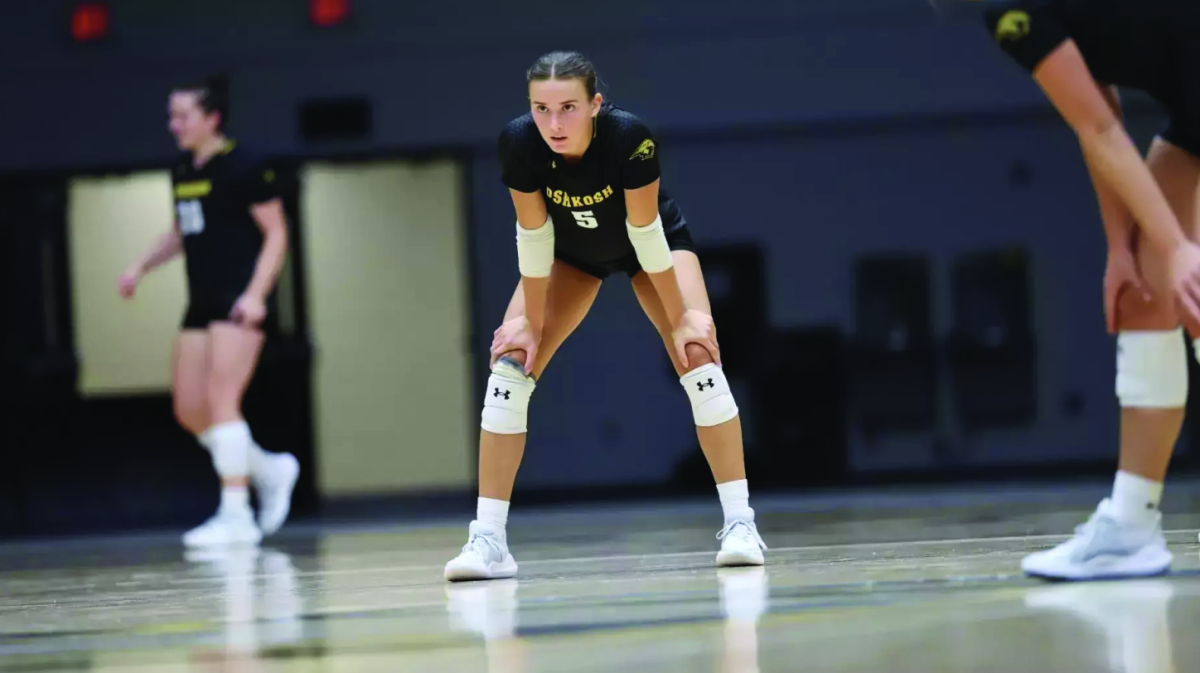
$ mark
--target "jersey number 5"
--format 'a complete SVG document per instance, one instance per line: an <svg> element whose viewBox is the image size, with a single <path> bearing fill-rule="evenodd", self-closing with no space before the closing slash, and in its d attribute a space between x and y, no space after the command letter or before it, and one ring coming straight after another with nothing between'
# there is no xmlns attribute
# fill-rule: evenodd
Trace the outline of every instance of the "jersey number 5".
<svg viewBox="0 0 1200 673"><path fill-rule="evenodd" d="M195 200L181 202L177 204L177 213L179 222L180 234L184 236L201 234L205 228L205 220L200 201Z"/></svg>
<svg viewBox="0 0 1200 673"><path fill-rule="evenodd" d="M593 211L571 211L576 220L576 222L581 228L593 229L598 227L598 223L594 216Z"/></svg>

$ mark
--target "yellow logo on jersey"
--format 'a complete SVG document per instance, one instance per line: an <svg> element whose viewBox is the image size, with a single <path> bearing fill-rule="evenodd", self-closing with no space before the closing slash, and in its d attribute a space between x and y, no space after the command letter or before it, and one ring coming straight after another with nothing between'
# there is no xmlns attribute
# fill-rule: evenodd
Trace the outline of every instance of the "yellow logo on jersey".
<svg viewBox="0 0 1200 673"><path fill-rule="evenodd" d="M1010 40L1015 41L1029 35L1031 20L1029 14L1021 10L1010 10L1003 15L999 21L995 33L996 39L1000 41Z"/></svg>
<svg viewBox="0 0 1200 673"><path fill-rule="evenodd" d="M268 170L264 172L263 177L264 181L268 183L273 183L276 178L276 173L272 170Z"/></svg>
<svg viewBox="0 0 1200 673"><path fill-rule="evenodd" d="M212 185L209 180L181 183L175 186L174 194L177 199L186 200L201 198L210 194L212 190Z"/></svg>
<svg viewBox="0 0 1200 673"><path fill-rule="evenodd" d="M552 190L547 187L546 192L546 196L554 203L569 208L579 208L599 204L614 194L614 189L610 186L606 186L603 190L592 195L582 197L569 195L561 190Z"/></svg>
<svg viewBox="0 0 1200 673"><path fill-rule="evenodd" d="M636 159L647 160L652 159L655 155L655 150L656 146L653 140L647 139L641 143L637 149L630 158L631 160Z"/></svg>

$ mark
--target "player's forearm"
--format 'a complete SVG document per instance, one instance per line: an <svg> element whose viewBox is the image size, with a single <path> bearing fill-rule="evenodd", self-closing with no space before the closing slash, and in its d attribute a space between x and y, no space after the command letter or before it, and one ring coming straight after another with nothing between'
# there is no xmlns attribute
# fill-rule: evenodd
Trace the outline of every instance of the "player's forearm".
<svg viewBox="0 0 1200 673"><path fill-rule="evenodd" d="M1100 179L1116 193L1154 246L1164 253L1171 254L1186 241L1178 222L1133 143L1121 125L1117 124L1102 131L1083 130L1079 135L1086 159Z"/></svg>
<svg viewBox="0 0 1200 673"><path fill-rule="evenodd" d="M1135 226L1133 215L1120 196L1103 178L1093 161L1085 155L1085 162L1096 192L1103 226L1109 247L1113 249L1127 249L1132 243L1132 236Z"/></svg>
<svg viewBox="0 0 1200 673"><path fill-rule="evenodd" d="M523 293L524 314L535 334L541 335L545 322L547 292L550 280L549 276L539 278L523 277L521 283Z"/></svg>
<svg viewBox="0 0 1200 673"><path fill-rule="evenodd" d="M674 267L671 267L664 271L656 273L647 273L664 308L673 326L678 326L681 322L685 313L688 308L681 292Z"/></svg>
<svg viewBox="0 0 1200 673"><path fill-rule="evenodd" d="M280 228L271 230L264 234L264 241L256 265L255 271L246 293L265 300L274 287L287 255L288 245L288 235L286 229Z"/></svg>
<svg viewBox="0 0 1200 673"><path fill-rule="evenodd" d="M526 313L524 295L524 279L519 281L504 315L503 322L507 322L520 317L524 317Z"/></svg>
<svg viewBox="0 0 1200 673"><path fill-rule="evenodd" d="M154 244L134 265L139 275L144 274L164 264L178 256L183 251L182 239L177 229L173 228L157 239Z"/></svg>

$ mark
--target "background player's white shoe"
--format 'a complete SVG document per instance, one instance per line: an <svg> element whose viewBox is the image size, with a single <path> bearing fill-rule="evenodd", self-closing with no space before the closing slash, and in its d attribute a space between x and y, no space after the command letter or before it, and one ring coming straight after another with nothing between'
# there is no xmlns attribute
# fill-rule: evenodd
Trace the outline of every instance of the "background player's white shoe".
<svg viewBox="0 0 1200 673"><path fill-rule="evenodd" d="M494 529L474 520L470 525L470 537L459 556L447 563L444 573L445 580L454 581L480 580L509 578L516 575L518 567L507 547L505 533Z"/></svg>
<svg viewBox="0 0 1200 673"><path fill-rule="evenodd" d="M292 495L300 470L298 461L293 455L286 453L269 454L262 467L253 478L255 488L259 503L258 525L263 535L271 535L278 531L286 520L289 513Z"/></svg>
<svg viewBox="0 0 1200 673"><path fill-rule="evenodd" d="M183 539L184 544L189 547L206 547L256 545L261 541L262 534L255 522L249 509L239 510L222 508L210 519L198 527L184 534Z"/></svg>
<svg viewBox="0 0 1200 673"><path fill-rule="evenodd" d="M1118 520L1113 516L1111 503L1106 498L1087 522L1078 527L1073 538L1052 549L1027 556L1022 563L1022 571L1031 576L1061 580L1092 580L1155 576L1169 572L1172 555L1168 550L1161 529L1161 514L1157 512L1147 516L1145 522L1131 523Z"/></svg>
<svg viewBox="0 0 1200 673"><path fill-rule="evenodd" d="M716 558L716 566L758 566L763 565L765 561L763 553L767 548L760 536L753 521L736 520L727 524L717 535L717 539L722 541L721 549Z"/></svg>

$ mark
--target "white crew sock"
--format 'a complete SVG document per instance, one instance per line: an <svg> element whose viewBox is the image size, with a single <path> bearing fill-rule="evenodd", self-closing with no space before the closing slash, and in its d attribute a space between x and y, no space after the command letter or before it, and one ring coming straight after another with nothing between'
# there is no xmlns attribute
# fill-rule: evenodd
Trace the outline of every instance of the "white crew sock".
<svg viewBox="0 0 1200 673"><path fill-rule="evenodd" d="M1118 519L1128 522L1138 522L1146 520L1150 514L1158 510L1163 491L1164 485L1125 471L1119 471L1116 476L1111 500L1113 507L1113 513Z"/></svg>
<svg viewBox="0 0 1200 673"><path fill-rule="evenodd" d="M505 532L510 502L501 500L479 497L477 503L477 520L501 533Z"/></svg>
<svg viewBox="0 0 1200 673"><path fill-rule="evenodd" d="M208 447L213 457L214 468L221 480L247 477L249 469L250 446L253 442L249 429L244 421L233 421L212 426L201 436L201 443ZM230 512L250 512L247 486L223 486L221 496L221 509Z"/></svg>
<svg viewBox="0 0 1200 673"><path fill-rule="evenodd" d="M250 514L249 490L245 487L237 487L223 486L221 493L220 509L225 512L241 513Z"/></svg>
<svg viewBox="0 0 1200 673"><path fill-rule="evenodd" d="M717 488L723 511L726 524L739 520L754 521L754 513L749 504L748 483L746 479L717 484Z"/></svg>

